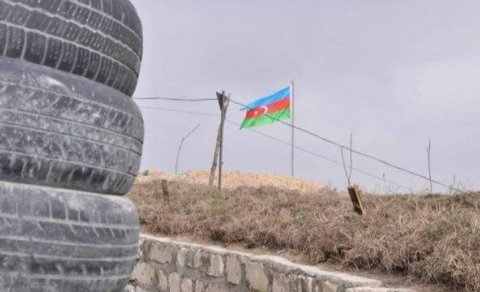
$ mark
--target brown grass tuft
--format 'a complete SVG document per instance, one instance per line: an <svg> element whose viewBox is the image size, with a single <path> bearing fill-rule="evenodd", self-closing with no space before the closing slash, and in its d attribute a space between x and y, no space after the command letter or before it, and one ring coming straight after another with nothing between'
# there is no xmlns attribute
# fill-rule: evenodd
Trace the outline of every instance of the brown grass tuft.
<svg viewBox="0 0 480 292"><path fill-rule="evenodd" d="M169 205L163 203L160 180L149 180L136 185L128 195L138 207L144 231L165 235L190 235L226 243L240 243L248 248L263 246L272 249L292 249L306 255L310 264L325 262L340 264L364 270L378 270L389 273L406 275L430 283L444 283L471 291L480 291L480 194L469 194L454 196L422 196L410 195L380 196L364 195L363 200L367 214L361 217L352 212L352 207L347 194L342 194L326 189L317 193L308 194L267 187L254 188L242 187L220 193L205 186L176 181L169 181L171 196Z"/></svg>

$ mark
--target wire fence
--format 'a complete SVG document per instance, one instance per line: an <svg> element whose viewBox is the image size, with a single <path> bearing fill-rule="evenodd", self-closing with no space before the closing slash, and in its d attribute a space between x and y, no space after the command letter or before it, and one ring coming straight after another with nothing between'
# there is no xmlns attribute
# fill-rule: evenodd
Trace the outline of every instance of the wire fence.
<svg viewBox="0 0 480 292"><path fill-rule="evenodd" d="M179 98L159 97L135 97L132 99L139 100L161 100L168 101L187 102L200 102L211 101L215 101L218 99L212 98L193 98L195 99L187 98Z"/></svg>
<svg viewBox="0 0 480 292"><path fill-rule="evenodd" d="M294 129L302 133L334 146L339 147L341 151L345 150L360 156L371 160L396 170L449 189L450 191L463 192L460 189L435 179L431 179L430 177L409 169L387 161L383 159L332 140L307 129L292 124L283 120L276 120L284 125ZM217 98L179 98L157 97L135 97L136 100L157 100L181 102L206 102L217 101ZM170 112L174 112L195 115L213 117L220 117L219 114L191 111L161 107L151 107L141 106L141 108ZM357 168L354 168L350 165L345 165L351 168L355 171L362 174L388 183L402 189L409 190L410 188L396 182L388 181L383 177L378 176ZM299 150L338 165L344 165L343 162L324 156L299 146L293 145L295 149ZM249 128L249 130L270 139L292 147L292 144L277 138ZM249 109L248 105L230 98L230 102L240 107ZM240 124L228 119L227 120L228 123L240 126ZM270 116L272 119L276 119L274 117Z"/></svg>
<svg viewBox="0 0 480 292"><path fill-rule="evenodd" d="M179 109L175 109L160 107L140 106L140 108L154 110L169 112L181 113L186 114L201 116L214 117L220 117L220 115L219 114L215 114L200 112L184 110Z"/></svg>
<svg viewBox="0 0 480 292"><path fill-rule="evenodd" d="M277 121L281 123L298 131L311 136L329 144L339 147L342 151L342 149L346 150L363 157L377 162L384 165L397 170L417 177L427 181L441 186L458 192L462 192L461 190L453 187L453 186L431 178L427 176L387 161L370 154L360 151L332 140L324 137L304 128L297 126L282 120ZM246 107L249 108L248 105L242 103L231 99L231 102L235 104L244 108Z"/></svg>
<svg viewBox="0 0 480 292"><path fill-rule="evenodd" d="M298 150L316 157L334 164L341 166L343 166L343 163L339 161L313 151L307 149L303 147L291 144L291 143L281 139L268 134L263 133L259 131L250 128L246 129L256 134L272 140L287 146L293 147ZM410 188L399 183L388 180L383 177L378 176L368 172L355 167L349 164L346 164L347 167L352 168L352 170L356 172L378 180L382 182L387 183L397 188L403 189L407 191L411 189ZM240 126L241 124L228 119L227 118L227 122L236 126Z"/></svg>
<svg viewBox="0 0 480 292"><path fill-rule="evenodd" d="M220 118L220 114L216 114L196 111L190 111L179 109L167 108L161 107L139 106L143 109L160 111L177 113L191 115L196 116L200 116ZM352 166L352 170L358 173L374 179L384 183L388 184L397 189L402 189L409 192L411 188L380 176ZM339 166L343 166L343 163L339 161L303 147L296 145L292 146L297 150L328 162ZM262 132L254 129L246 129L249 131L263 137L284 145L292 147L291 143L280 138ZM236 127L240 127L242 125L230 119L226 119L227 123ZM351 167L348 163L346 167Z"/></svg>

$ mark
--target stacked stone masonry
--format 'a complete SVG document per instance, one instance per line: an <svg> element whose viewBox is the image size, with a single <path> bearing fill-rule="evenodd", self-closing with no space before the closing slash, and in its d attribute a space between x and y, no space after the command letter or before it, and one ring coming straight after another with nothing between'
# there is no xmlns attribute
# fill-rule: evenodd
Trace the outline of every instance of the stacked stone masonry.
<svg viewBox="0 0 480 292"><path fill-rule="evenodd" d="M259 291L286 292L292 291L319 292L401 292L414 291L407 289L383 288L381 282L373 279L349 275L344 273L327 272L311 266L299 265L279 257L267 256L259 256L208 246L179 242L164 238L159 238L143 235L140 242L139 260L126 291L131 292L154 292L158 291L185 292Z"/></svg>

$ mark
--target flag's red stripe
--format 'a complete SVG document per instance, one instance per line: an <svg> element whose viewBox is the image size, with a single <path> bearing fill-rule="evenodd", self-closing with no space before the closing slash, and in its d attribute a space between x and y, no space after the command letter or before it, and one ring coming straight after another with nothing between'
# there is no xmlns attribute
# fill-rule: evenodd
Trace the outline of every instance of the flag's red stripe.
<svg viewBox="0 0 480 292"><path fill-rule="evenodd" d="M267 106L268 110L267 114L270 114L290 107L290 98L289 96L285 98L278 101ZM246 114L246 118L255 118L263 116L265 113L265 108L263 107L259 107L254 109L249 110Z"/></svg>

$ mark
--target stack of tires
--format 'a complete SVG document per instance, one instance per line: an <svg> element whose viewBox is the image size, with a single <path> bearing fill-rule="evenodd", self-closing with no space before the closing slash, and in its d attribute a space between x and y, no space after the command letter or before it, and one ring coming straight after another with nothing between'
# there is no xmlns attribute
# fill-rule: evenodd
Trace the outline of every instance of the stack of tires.
<svg viewBox="0 0 480 292"><path fill-rule="evenodd" d="M144 132L142 114L131 98L136 86L142 55L142 26L135 9L128 0L0 0L0 291L122 291L136 262L139 235L138 218L134 205L127 199L122 197L132 185L139 170Z"/></svg>

